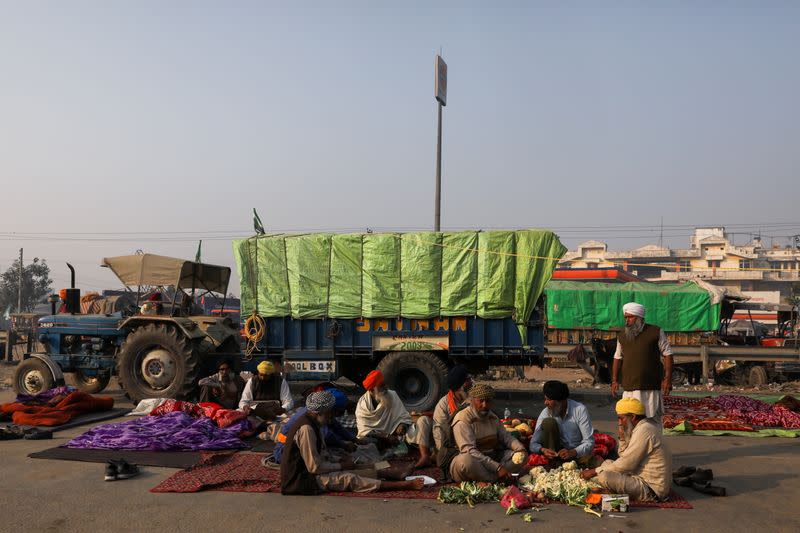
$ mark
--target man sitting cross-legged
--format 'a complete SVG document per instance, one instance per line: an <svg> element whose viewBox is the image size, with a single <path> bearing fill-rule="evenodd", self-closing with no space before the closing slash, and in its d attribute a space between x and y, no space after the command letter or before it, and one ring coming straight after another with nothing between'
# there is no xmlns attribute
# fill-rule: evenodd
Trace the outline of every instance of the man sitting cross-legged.
<svg viewBox="0 0 800 533"><path fill-rule="evenodd" d="M410 481L383 480L378 478L379 473L375 469L365 466L356 472L354 462L346 455L337 462L332 462L319 429L329 421L335 404L334 396L328 390L310 394L306 403L307 413L298 420L287 435L286 447L280 464L281 490L282 494L309 495L319 494L326 491L374 492L380 490L420 490L424 484L421 478Z"/></svg>

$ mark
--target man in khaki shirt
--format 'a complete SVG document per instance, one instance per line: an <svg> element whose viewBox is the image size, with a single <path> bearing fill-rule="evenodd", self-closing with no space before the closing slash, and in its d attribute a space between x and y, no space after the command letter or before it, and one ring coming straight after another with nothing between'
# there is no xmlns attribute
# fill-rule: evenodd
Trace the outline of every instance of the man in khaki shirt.
<svg viewBox="0 0 800 533"><path fill-rule="evenodd" d="M632 499L641 501L664 500L669 496L671 485L671 454L663 439L660 425L645 416L645 406L636 398L622 398L616 405L619 427L619 458L614 461L607 460L595 469L584 470L581 475L585 480L597 476L597 480L602 487L614 493L630 495Z"/></svg>
<svg viewBox="0 0 800 533"><path fill-rule="evenodd" d="M453 435L459 454L453 458L450 468L450 475L454 481L476 481L495 482L499 480L511 480L511 474L520 472L524 466L527 453L524 445L507 432L498 418L490 409L491 401L494 396L494 390L488 385L478 384L469 389L471 407L461 410L454 418L452 424ZM518 453L519 462L513 462L512 457Z"/></svg>

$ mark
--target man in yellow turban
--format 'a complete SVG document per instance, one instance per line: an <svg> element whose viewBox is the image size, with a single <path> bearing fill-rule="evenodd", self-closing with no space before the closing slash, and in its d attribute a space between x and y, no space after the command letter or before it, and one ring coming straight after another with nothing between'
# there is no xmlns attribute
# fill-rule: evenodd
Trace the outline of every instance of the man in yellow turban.
<svg viewBox="0 0 800 533"><path fill-rule="evenodd" d="M239 409L249 416L252 412L261 418L268 419L289 411L293 408L294 403L287 381L281 376L274 362L264 360L257 367L257 373L251 377L245 385L239 405Z"/></svg>
<svg viewBox="0 0 800 533"><path fill-rule="evenodd" d="M665 500L669 495L672 477L671 454L663 439L660 425L646 417L646 410L644 404L636 398L623 398L616 403L619 428L619 458L613 461L607 460L595 469L584 470L581 475L585 480L597 476L597 482L605 489L614 493L630 495L633 500L644 501Z"/></svg>

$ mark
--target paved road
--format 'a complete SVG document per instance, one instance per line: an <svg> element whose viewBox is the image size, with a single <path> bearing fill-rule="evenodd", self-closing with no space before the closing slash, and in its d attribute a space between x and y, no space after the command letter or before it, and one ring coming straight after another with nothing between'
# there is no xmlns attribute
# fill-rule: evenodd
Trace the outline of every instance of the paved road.
<svg viewBox="0 0 800 533"><path fill-rule="evenodd" d="M193 494L153 494L147 491L176 471L171 469L146 467L139 478L109 483L103 481L103 464L29 459L26 454L63 443L86 430L86 426L57 433L53 441L0 441L0 531L132 531L136 532L231 531L384 531L554 531L571 527L592 531L665 531L686 533L697 531L800 531L800 513L796 512L800 496L799 439L753 439L738 437L668 437L677 464L693 464L713 468L719 483L728 487L728 498L711 498L686 489L679 489L695 507L691 510L636 509L623 519L595 518L576 509L556 504L536 515L534 524L523 523L519 516L505 516L498 504L480 505L473 509L425 500L392 500L327 497L286 497L278 495L212 492ZM611 432L615 427L610 398L592 393L585 397L598 429ZM501 399L496 407L538 411L541 400L532 397L523 401ZM0 403L14 398L11 390L0 391ZM111 392L121 403L125 402L118 391Z"/></svg>

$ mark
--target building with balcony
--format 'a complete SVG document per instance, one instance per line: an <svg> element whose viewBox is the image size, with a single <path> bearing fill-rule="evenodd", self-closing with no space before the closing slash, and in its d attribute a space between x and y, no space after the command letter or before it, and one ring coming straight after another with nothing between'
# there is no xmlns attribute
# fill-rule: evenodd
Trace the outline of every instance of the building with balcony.
<svg viewBox="0 0 800 533"><path fill-rule="evenodd" d="M559 268L619 268L652 282L669 282L699 279L718 285L733 287L745 292L779 291L782 300L786 302L793 292L800 293L800 247L781 247L765 248L757 237L745 246L733 245L723 227L695 228L687 249L674 249L653 245L648 245L628 251L609 251L606 243L599 241L588 241L579 245L576 250L567 252L559 264Z"/></svg>

